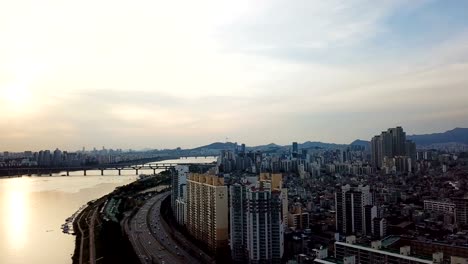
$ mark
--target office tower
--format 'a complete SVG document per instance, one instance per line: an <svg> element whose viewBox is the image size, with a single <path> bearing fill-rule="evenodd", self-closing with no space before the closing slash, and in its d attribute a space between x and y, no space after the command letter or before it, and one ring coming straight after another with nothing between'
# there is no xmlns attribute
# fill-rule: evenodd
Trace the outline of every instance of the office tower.
<svg viewBox="0 0 468 264"><path fill-rule="evenodd" d="M172 173L172 177L171 182L172 186L171 195L171 206L173 211L173 215L177 218L177 213L178 211L176 207L176 202L179 197L183 197L184 196L183 189L184 191L183 186L185 186L187 182L187 176L189 172L189 167L186 165L177 165Z"/></svg>
<svg viewBox="0 0 468 264"><path fill-rule="evenodd" d="M227 188L224 184L224 179L215 175L203 174L189 174L187 181L187 220L186 225L190 234L207 246L210 251L216 254L223 250L228 245L228 197Z"/></svg>
<svg viewBox="0 0 468 264"><path fill-rule="evenodd" d="M365 206L373 204L369 186L365 186L351 187L349 184L337 189L335 193L336 224L337 231L342 234L366 234Z"/></svg>
<svg viewBox="0 0 468 264"><path fill-rule="evenodd" d="M280 263L284 250L282 212L282 193L280 189L272 189L272 184L266 181L261 181L255 184L235 184L230 186L230 208L231 212L230 217L231 222L230 229L230 242L232 259L237 263Z"/></svg>

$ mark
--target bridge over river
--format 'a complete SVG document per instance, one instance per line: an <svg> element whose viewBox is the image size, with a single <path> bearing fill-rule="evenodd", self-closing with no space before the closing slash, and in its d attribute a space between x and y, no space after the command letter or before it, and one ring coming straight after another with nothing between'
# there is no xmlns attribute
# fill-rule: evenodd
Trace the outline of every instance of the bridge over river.
<svg viewBox="0 0 468 264"><path fill-rule="evenodd" d="M65 167L6 167L0 168L0 175L12 176L15 175L29 175L33 174L42 175L51 175L55 172L64 172L68 177L70 174L70 172L77 171L83 171L83 175L86 176L88 171L93 170L101 171L101 175L105 175L105 171L118 171L118 175L121 175L122 171L127 171L131 170L135 171L136 176L140 170L152 170L155 175L157 170L169 170L174 169L176 165L183 165L205 167L212 167L216 166L216 162L208 163L184 163L183 161L178 163L172 162L165 163L163 162L142 164L140 165L118 164L96 165L83 166Z"/></svg>

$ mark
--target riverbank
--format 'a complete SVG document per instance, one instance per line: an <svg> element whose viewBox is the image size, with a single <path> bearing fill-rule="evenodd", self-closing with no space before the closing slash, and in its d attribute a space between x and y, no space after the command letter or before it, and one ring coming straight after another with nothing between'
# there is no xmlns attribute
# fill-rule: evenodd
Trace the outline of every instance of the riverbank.
<svg viewBox="0 0 468 264"><path fill-rule="evenodd" d="M73 223L73 227L76 233L75 250L72 258L73 264L94 263L98 260L102 263L122 264L127 263L140 263L128 239L122 230L121 223L125 221L130 216L135 213L147 198L161 192L167 191L167 188L162 189L155 189L159 186L169 184L170 180L169 175L166 171L156 176L138 180L132 183L117 188L111 193L89 203L87 208L80 212ZM150 192L142 192L149 189L155 190Z"/></svg>

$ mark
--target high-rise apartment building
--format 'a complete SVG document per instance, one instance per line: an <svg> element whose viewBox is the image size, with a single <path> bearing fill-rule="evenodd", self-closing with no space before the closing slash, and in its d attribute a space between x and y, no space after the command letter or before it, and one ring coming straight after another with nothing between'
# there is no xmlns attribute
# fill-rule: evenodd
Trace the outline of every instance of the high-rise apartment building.
<svg viewBox="0 0 468 264"><path fill-rule="evenodd" d="M281 173L260 173L259 177L259 181L262 182L270 182L271 184L271 189L277 189L281 190L283 181Z"/></svg>
<svg viewBox="0 0 468 264"><path fill-rule="evenodd" d="M228 246L228 197L227 186L224 185L224 179L216 175L202 174L189 174L187 181L187 209L186 226L190 234L203 243L215 254Z"/></svg>
<svg viewBox="0 0 468 264"><path fill-rule="evenodd" d="M283 188L283 181L282 174L280 173L260 173L259 177L259 181L262 182L264 186L271 185L271 189L276 190L280 190L282 195L281 194L282 200L282 221L285 227L288 225L288 192L287 188Z"/></svg>
<svg viewBox="0 0 468 264"><path fill-rule="evenodd" d="M292 157L297 158L299 153L298 144L297 142L293 142L292 145Z"/></svg>
<svg viewBox="0 0 468 264"><path fill-rule="evenodd" d="M292 152L294 153L298 153L298 143L297 142L293 142L292 145Z"/></svg>
<svg viewBox="0 0 468 264"><path fill-rule="evenodd" d="M457 223L463 225L468 225L468 198L453 198L452 200L455 206L455 210L456 220Z"/></svg>
<svg viewBox="0 0 468 264"><path fill-rule="evenodd" d="M377 206L369 204L364 206L365 226L365 234L373 234L373 221L371 221L375 218L377 218L378 214Z"/></svg>
<svg viewBox="0 0 468 264"><path fill-rule="evenodd" d="M309 228L309 213L304 211L302 205L303 204L298 203L293 205L290 212L288 212L288 227L295 229L303 230Z"/></svg>
<svg viewBox="0 0 468 264"><path fill-rule="evenodd" d="M235 263L242 263L246 262L248 258L247 239L248 235L246 226L247 226L248 207L247 192L248 187L243 184L237 184L230 185L230 241L231 257Z"/></svg>
<svg viewBox="0 0 468 264"><path fill-rule="evenodd" d="M451 202L441 201L428 200L424 200L424 210L432 212L435 212L443 214L454 214L455 212L455 204Z"/></svg>
<svg viewBox="0 0 468 264"><path fill-rule="evenodd" d="M186 185L183 186L184 193L176 199L175 217L178 224L184 226L185 226L187 219L187 202Z"/></svg>
<svg viewBox="0 0 468 264"><path fill-rule="evenodd" d="M414 163L416 156L416 146L414 142L406 140L406 134L400 126L395 128L390 128L386 131L384 131L379 135L374 136L371 141L371 162L373 167L378 168L383 168L385 165L384 160L392 159L396 157L400 157L411 158ZM405 168L412 167L410 166L405 166Z"/></svg>
<svg viewBox="0 0 468 264"><path fill-rule="evenodd" d="M349 184L337 189L335 193L336 226L337 231L342 234L366 234L366 213L365 206L373 204L369 186L365 186L351 187Z"/></svg>
<svg viewBox="0 0 468 264"><path fill-rule="evenodd" d="M385 237L387 233L387 222L385 218L381 218L377 217L372 219L372 237L377 239L381 239Z"/></svg>
<svg viewBox="0 0 468 264"><path fill-rule="evenodd" d="M284 251L282 211L282 194L281 189L271 187L274 185L266 181L259 181L258 183L252 184L235 184L230 186L230 205L231 211L230 218L231 222L230 227L230 242L232 259L237 263L281 263L281 259Z"/></svg>
<svg viewBox="0 0 468 264"><path fill-rule="evenodd" d="M405 147L406 141L406 134L403 130L402 127L397 127L395 128L390 128L389 127L388 132L391 136L392 140L391 139L392 145L392 152L394 156L405 156L406 154L406 145Z"/></svg>
<svg viewBox="0 0 468 264"><path fill-rule="evenodd" d="M171 205L173 212L174 215L177 219L177 214L178 210L176 208L176 202L179 197L182 197L186 195L182 192L184 191L184 187L187 183L187 176L189 172L189 167L186 165L176 165L175 170L175 172L173 172L171 182L172 186L171 195Z"/></svg>
<svg viewBox="0 0 468 264"><path fill-rule="evenodd" d="M371 141L371 163L374 168L378 168L382 167L382 159L383 161L382 154L382 149L381 136L379 135L375 136L374 136Z"/></svg>

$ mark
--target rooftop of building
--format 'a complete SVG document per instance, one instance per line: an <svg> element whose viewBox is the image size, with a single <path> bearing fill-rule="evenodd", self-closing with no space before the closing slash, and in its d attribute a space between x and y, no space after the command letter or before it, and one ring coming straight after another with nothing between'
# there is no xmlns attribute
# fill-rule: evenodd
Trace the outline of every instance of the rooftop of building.
<svg viewBox="0 0 468 264"><path fill-rule="evenodd" d="M384 247L384 244L388 246L394 243L399 240L399 238L393 237L388 237L382 240L381 239L382 245L383 246L379 249L374 249L368 244L355 243L353 244L342 242L336 242L336 244L341 245L352 247L359 249L387 255L401 258L414 261L418 261L422 263L425 263L432 264L432 256L424 256L420 255L412 254L408 256L400 254L400 250Z"/></svg>
<svg viewBox="0 0 468 264"><path fill-rule="evenodd" d="M351 244L343 242L336 242L336 244L341 245L352 247L358 249L369 251L376 253L388 255L389 256L401 258L422 263L432 264L432 256L427 256L415 255L413 254L409 256L404 255L400 254L400 251L398 250L386 248L374 249L368 244Z"/></svg>
<svg viewBox="0 0 468 264"><path fill-rule="evenodd" d="M338 260L338 259L332 257L328 257L324 259L315 259L314 261L315 263L330 264L342 264L343 262L342 260Z"/></svg>
<svg viewBox="0 0 468 264"><path fill-rule="evenodd" d="M400 237L398 236L389 236L385 237L385 238L381 240L382 246L383 247L387 247L395 243L400 240Z"/></svg>

